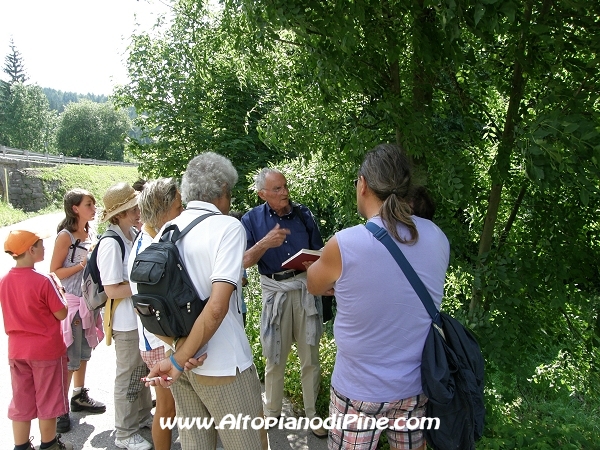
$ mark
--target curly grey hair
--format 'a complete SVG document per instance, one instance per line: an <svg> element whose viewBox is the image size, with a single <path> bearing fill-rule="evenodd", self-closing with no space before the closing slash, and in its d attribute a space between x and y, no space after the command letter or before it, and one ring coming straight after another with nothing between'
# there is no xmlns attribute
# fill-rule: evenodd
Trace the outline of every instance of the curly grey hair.
<svg viewBox="0 0 600 450"><path fill-rule="evenodd" d="M266 167L262 169L254 177L254 186L257 193L265 188L267 174L268 175L272 173L282 174L282 172L278 170L273 168L268 168Z"/></svg>
<svg viewBox="0 0 600 450"><path fill-rule="evenodd" d="M162 178L145 182L138 200L138 205L140 209L141 221L158 230L164 223L164 218L171 208L176 198L179 187L177 181L172 178Z"/></svg>
<svg viewBox="0 0 600 450"><path fill-rule="evenodd" d="M181 189L182 200L187 203L196 200L208 202L212 202L225 194L230 194L238 179L238 175L236 170L230 160L223 156L212 152L206 152L197 156L190 161L182 178Z"/></svg>

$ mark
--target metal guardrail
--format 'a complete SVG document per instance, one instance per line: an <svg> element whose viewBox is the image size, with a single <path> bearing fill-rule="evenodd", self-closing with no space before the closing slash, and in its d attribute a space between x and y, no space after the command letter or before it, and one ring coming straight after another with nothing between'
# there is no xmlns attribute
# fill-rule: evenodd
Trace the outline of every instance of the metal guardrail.
<svg viewBox="0 0 600 450"><path fill-rule="evenodd" d="M92 159L77 157L67 157L63 155L55 155L47 153L38 153L25 150L15 149L0 145L0 157L25 161L54 163L88 165L97 165L126 166L135 167L138 165L134 163L128 163L116 161L111 161Z"/></svg>

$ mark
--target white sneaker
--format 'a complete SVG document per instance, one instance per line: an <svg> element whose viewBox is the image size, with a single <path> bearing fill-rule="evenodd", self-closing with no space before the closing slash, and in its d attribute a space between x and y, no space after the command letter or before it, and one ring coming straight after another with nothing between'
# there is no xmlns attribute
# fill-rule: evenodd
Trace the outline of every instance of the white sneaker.
<svg viewBox="0 0 600 450"><path fill-rule="evenodd" d="M122 440L118 439L115 440L115 444L117 447L129 450L149 450L153 447L151 443L147 441L140 435L136 433L128 438Z"/></svg>

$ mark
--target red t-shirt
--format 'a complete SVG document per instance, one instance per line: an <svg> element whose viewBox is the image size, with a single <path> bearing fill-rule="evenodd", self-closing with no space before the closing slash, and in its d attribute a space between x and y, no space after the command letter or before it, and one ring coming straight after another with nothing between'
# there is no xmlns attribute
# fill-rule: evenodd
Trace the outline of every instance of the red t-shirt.
<svg viewBox="0 0 600 450"><path fill-rule="evenodd" d="M5 331L8 336L8 359L45 360L57 359L66 353L66 347L63 341L61 326L60 322L53 314L66 306L56 285L49 276L38 272L33 268L18 268L14 267L0 281L0 303L2 310Z"/></svg>

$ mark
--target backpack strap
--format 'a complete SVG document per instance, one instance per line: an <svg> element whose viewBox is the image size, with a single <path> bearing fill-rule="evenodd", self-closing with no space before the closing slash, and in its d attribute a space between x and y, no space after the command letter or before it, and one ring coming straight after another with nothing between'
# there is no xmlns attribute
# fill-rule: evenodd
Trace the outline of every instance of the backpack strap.
<svg viewBox="0 0 600 450"><path fill-rule="evenodd" d="M180 232L178 227L176 224L172 224L165 228L161 236L160 240L164 241L168 239L166 235L170 232L173 232L170 239L172 243L174 243L181 239L193 228L198 224L207 218L216 215L220 215L220 213L214 212L210 212L210 213L200 216L195 219L186 227Z"/></svg>
<svg viewBox="0 0 600 450"><path fill-rule="evenodd" d="M88 262L85 267L83 275L84 279L88 273L90 274L93 282L97 284L100 284L99 270L97 262L97 255L100 243L104 238L112 238L116 240L119 244L121 251L122 255L122 259L124 262L125 252L125 248L124 243L120 236L115 232L111 230L107 230L99 239L91 253L88 258Z"/></svg>
<svg viewBox="0 0 600 450"><path fill-rule="evenodd" d="M405 275L407 279L419 297L430 316L435 324L441 327L442 325L440 314L433 301L430 294L422 281L399 247L395 243L385 228L380 227L372 222L368 222L364 225L374 236L378 240L387 248Z"/></svg>
<svg viewBox="0 0 600 450"><path fill-rule="evenodd" d="M125 248L124 243L120 236L115 232L112 230L107 230L100 238L96 246L96 248L98 248L102 239L110 237L111 238L115 239L118 243L120 247L122 255L122 260L124 260L125 254Z"/></svg>

